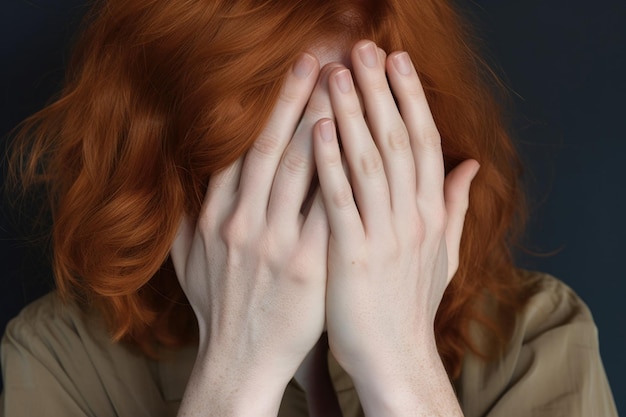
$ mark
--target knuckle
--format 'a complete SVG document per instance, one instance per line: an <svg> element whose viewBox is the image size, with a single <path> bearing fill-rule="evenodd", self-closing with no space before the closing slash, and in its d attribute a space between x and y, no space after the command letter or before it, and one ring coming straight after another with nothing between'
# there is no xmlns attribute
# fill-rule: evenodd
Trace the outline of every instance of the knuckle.
<svg viewBox="0 0 626 417"><path fill-rule="evenodd" d="M283 158L282 164L288 173L295 175L301 174L307 172L311 164L310 159L305 155L299 152L294 151L290 152L287 152Z"/></svg>
<svg viewBox="0 0 626 417"><path fill-rule="evenodd" d="M248 239L249 229L245 218L241 213L236 212L225 220L221 227L219 232L222 241L231 249L242 248L245 246Z"/></svg>
<svg viewBox="0 0 626 417"><path fill-rule="evenodd" d="M200 235L200 236L207 237L213 234L213 232L217 229L218 217L216 210L211 209L210 205L203 207L198 217L196 224L196 228Z"/></svg>
<svg viewBox="0 0 626 417"><path fill-rule="evenodd" d="M343 113L344 113L345 118L350 119L357 119L362 118L364 117L364 113L362 109L359 104L355 103L351 103L347 105L346 106Z"/></svg>
<svg viewBox="0 0 626 417"><path fill-rule="evenodd" d="M282 104L289 106L293 105L299 102L303 94L302 89L298 88L299 84L293 82L293 80L288 80L286 85L282 89L278 99Z"/></svg>
<svg viewBox="0 0 626 417"><path fill-rule="evenodd" d="M433 125L423 127L420 133L419 139L421 144L425 147L429 149L436 150L441 148L441 137L438 129Z"/></svg>
<svg viewBox="0 0 626 417"><path fill-rule="evenodd" d="M344 209L350 207L354 203L354 199L352 191L350 187L346 185L342 187L336 191L332 194L332 202L334 206L340 209Z"/></svg>
<svg viewBox="0 0 626 417"><path fill-rule="evenodd" d="M343 165L343 161L340 153L338 151L336 152L327 152L324 158L325 164L330 168L342 167Z"/></svg>
<svg viewBox="0 0 626 417"><path fill-rule="evenodd" d="M261 135L257 140L253 142L252 150L257 153L264 156L273 156L281 153L282 149L282 144L278 137L274 136L276 135L266 133Z"/></svg>
<svg viewBox="0 0 626 417"><path fill-rule="evenodd" d="M410 144L406 127L402 125L396 125L388 132L387 137L387 141L391 149L397 151L405 151L410 149Z"/></svg>
<svg viewBox="0 0 626 417"><path fill-rule="evenodd" d="M214 232L216 229L216 223L214 219L210 216L203 214L201 214L198 218L196 225L196 232L205 241L209 239L213 236Z"/></svg>
<svg viewBox="0 0 626 417"><path fill-rule="evenodd" d="M312 275L313 277L319 268L316 263L312 261L308 255L304 254L299 255L294 257L292 261L289 265L287 273L292 284L301 285L306 285L310 284Z"/></svg>
<svg viewBox="0 0 626 417"><path fill-rule="evenodd" d="M375 95L384 95L390 93L390 88L386 78L381 78L377 77L367 84L370 91Z"/></svg>
<svg viewBox="0 0 626 417"><path fill-rule="evenodd" d="M383 164L382 159L378 151L375 147L373 147L362 153L360 160L361 164L361 167L365 175L371 176L380 173L383 168Z"/></svg>

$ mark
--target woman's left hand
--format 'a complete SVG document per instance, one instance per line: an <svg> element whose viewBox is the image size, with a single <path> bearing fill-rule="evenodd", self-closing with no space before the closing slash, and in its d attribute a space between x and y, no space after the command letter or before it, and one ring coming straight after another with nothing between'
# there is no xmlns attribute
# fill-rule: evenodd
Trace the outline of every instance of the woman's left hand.
<svg viewBox="0 0 626 417"><path fill-rule="evenodd" d="M459 248L471 183L480 166L473 160L466 160L445 177L440 137L427 103L422 86L407 54L395 52L388 57L370 41L360 41L352 50L353 69L363 99L364 115L349 69L335 69L329 80L330 95L343 150L341 154L334 123L328 119L320 121L315 127L314 142L317 170L331 229L328 265L327 302L327 327L331 352L354 380L367 415L424 415L440 411L446 415L460 415L460 410L436 349L434 334L434 319L445 289L458 267ZM348 175L342 167L342 153L347 163Z"/></svg>

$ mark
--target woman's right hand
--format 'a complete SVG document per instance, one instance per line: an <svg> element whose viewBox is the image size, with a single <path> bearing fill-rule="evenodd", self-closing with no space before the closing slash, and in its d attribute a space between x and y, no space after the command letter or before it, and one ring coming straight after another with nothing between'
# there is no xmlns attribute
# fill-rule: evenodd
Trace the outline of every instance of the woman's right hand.
<svg viewBox="0 0 626 417"><path fill-rule="evenodd" d="M312 150L312 127L322 117L333 117L328 95L322 82L315 88L320 66L312 55L303 54L287 77L274 110L261 134L245 157L211 178L199 219L195 225L184 219L170 253L181 285L198 319L200 340L198 356L178 415L276 415L286 385L322 333L325 319L325 300L329 230L321 195L316 190L310 208L303 211L314 170Z"/></svg>

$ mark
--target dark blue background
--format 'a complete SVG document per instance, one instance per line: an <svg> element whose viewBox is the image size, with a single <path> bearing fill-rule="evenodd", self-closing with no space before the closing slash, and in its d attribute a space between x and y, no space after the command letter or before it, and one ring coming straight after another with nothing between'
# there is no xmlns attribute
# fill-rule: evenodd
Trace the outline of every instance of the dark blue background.
<svg viewBox="0 0 626 417"><path fill-rule="evenodd" d="M626 177L624 170L626 155L626 80L626 1L606 0L592 3L580 0L507 1L497 0L479 0L465 4L473 17L481 23L481 35L488 48L488 56L514 94L516 111L512 116L518 146L526 163L526 178L531 198L531 221L525 248L542 256L520 253L520 264L528 268L547 271L559 277L575 289L591 308L599 329L602 355L619 410L626 413L626 327L623 322L626 318L626 275L624 270L626 223ZM3 0L0 8L0 135L4 135L22 119L43 106L60 86L69 49L86 6L84 0ZM27 230L30 213L13 209L6 201L2 204L0 251L2 257L0 283L0 333L8 319L16 314L21 307L50 288L50 274L40 249L28 245L18 237Z"/></svg>

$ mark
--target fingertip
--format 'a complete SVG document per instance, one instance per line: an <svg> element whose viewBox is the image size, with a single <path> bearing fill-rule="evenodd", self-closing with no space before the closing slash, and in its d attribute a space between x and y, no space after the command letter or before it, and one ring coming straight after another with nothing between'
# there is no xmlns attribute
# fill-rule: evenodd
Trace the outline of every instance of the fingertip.
<svg viewBox="0 0 626 417"><path fill-rule="evenodd" d="M469 184L476 177L480 169L481 165L477 160L473 159L468 159L463 161L450 171L446 177L448 179L451 181L458 181L457 178L464 178Z"/></svg>
<svg viewBox="0 0 626 417"><path fill-rule="evenodd" d="M451 181L458 182L464 184L468 193L470 188L480 169L480 164L475 159L469 159L464 161L452 171L449 175L450 176L452 175Z"/></svg>
<svg viewBox="0 0 626 417"><path fill-rule="evenodd" d="M300 79L305 79L312 75L313 73L317 73L319 70L319 62L315 56L307 52L304 52L299 56L297 60L294 64L292 69L295 76Z"/></svg>
<svg viewBox="0 0 626 417"><path fill-rule="evenodd" d="M322 141L327 143L331 142L335 139L336 133L336 129L334 123L331 119L325 118L319 121L317 125L318 133L319 131L319 136Z"/></svg>
<svg viewBox="0 0 626 417"><path fill-rule="evenodd" d="M462 162L451 171L446 177L444 183L444 193L445 199L450 208L457 207L465 207L469 198L469 191L472 182L478 172L480 165L476 160L469 159ZM462 204L458 204L461 202L465 202Z"/></svg>
<svg viewBox="0 0 626 417"><path fill-rule="evenodd" d="M389 56L389 60L396 72L404 76L411 75L414 71L414 67L410 57L408 53L404 51L398 51L393 53Z"/></svg>
<svg viewBox="0 0 626 417"><path fill-rule="evenodd" d="M336 123L331 119L327 118L323 118L316 123L314 130L314 155L319 177L322 182L322 173L326 173L328 169L334 170L335 165L341 165L341 153L338 138Z"/></svg>
<svg viewBox="0 0 626 417"><path fill-rule="evenodd" d="M353 91L355 88L351 70L347 68L343 67L338 67L331 72L330 77L335 85L339 92L343 94L348 94ZM333 91L333 89L330 90Z"/></svg>
<svg viewBox="0 0 626 417"><path fill-rule="evenodd" d="M329 62L322 67L319 74L318 79L318 85L321 85L328 89L328 85L331 74L335 71L340 69L347 68L343 64L336 62Z"/></svg>
<svg viewBox="0 0 626 417"><path fill-rule="evenodd" d="M359 59L359 50L371 44L374 44L377 49L376 43L371 40L367 39L361 39L354 44L351 50L351 58L353 62Z"/></svg>
<svg viewBox="0 0 626 417"><path fill-rule="evenodd" d="M471 182L475 179L477 175L480 170L481 166L479 162L475 160L472 160L474 164L473 170L471 175L470 178L470 182Z"/></svg>

